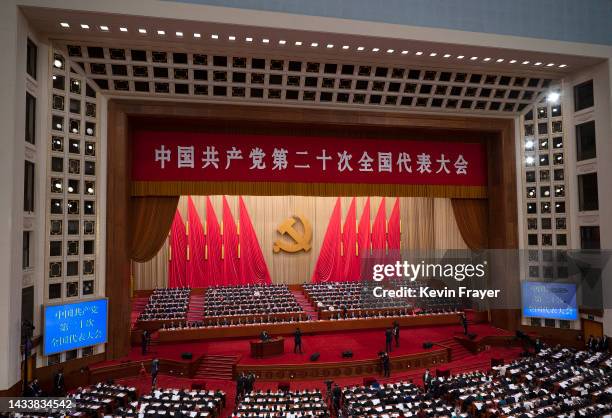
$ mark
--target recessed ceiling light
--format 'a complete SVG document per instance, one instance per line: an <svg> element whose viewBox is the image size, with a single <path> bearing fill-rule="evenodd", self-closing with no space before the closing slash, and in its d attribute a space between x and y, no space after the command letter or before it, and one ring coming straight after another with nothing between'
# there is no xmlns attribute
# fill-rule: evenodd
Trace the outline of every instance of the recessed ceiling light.
<svg viewBox="0 0 612 418"><path fill-rule="evenodd" d="M504 61L504 59L502 58L500 58L495 61L498 63L500 63Z"/></svg>
<svg viewBox="0 0 612 418"><path fill-rule="evenodd" d="M558 68L564 68L568 66L566 64L562 64L558 66L560 67Z"/></svg>
<svg viewBox="0 0 612 418"><path fill-rule="evenodd" d="M451 54L447 54L449 53L445 54L442 56L445 58L447 58L451 57Z"/></svg>
<svg viewBox="0 0 612 418"><path fill-rule="evenodd" d="M550 67L551 67L555 65L554 63L549 63L545 66Z"/></svg>
<svg viewBox="0 0 612 418"><path fill-rule="evenodd" d="M120 27L120 31L122 32L126 32L129 30L125 27Z"/></svg>
<svg viewBox="0 0 612 418"><path fill-rule="evenodd" d="M356 49L359 51L363 51L365 48L362 46L360 46Z"/></svg>
<svg viewBox="0 0 612 418"><path fill-rule="evenodd" d="M433 52L429 54L430 57L434 57L438 55L437 54L436 52Z"/></svg>
<svg viewBox="0 0 612 418"><path fill-rule="evenodd" d="M279 42L277 42L281 45L285 45L286 44L286 40L279 40Z"/></svg>
<svg viewBox="0 0 612 418"><path fill-rule="evenodd" d="M483 59L483 61L488 62L492 59L489 57L487 57Z"/></svg>
<svg viewBox="0 0 612 418"><path fill-rule="evenodd" d="M478 59L478 57L477 56L473 56L469 59L473 61Z"/></svg>
<svg viewBox="0 0 612 418"><path fill-rule="evenodd" d="M263 38L262 41L263 43L268 44L270 42L268 38Z"/></svg>
<svg viewBox="0 0 612 418"><path fill-rule="evenodd" d="M536 66L538 66L542 65L542 62L537 62L533 64Z"/></svg>
<svg viewBox="0 0 612 418"><path fill-rule="evenodd" d="M201 38L201 34L199 33L194 33L193 36L195 38Z"/></svg>
<svg viewBox="0 0 612 418"><path fill-rule="evenodd" d="M329 49L333 48L335 46L332 44L328 44L325 46Z"/></svg>
<svg viewBox="0 0 612 418"><path fill-rule="evenodd" d="M253 38L251 37L246 37L245 40L247 42L252 42L253 40Z"/></svg>
<svg viewBox="0 0 612 418"><path fill-rule="evenodd" d="M63 64L61 60L57 59L55 59L54 62L54 66L57 68L62 68L63 66Z"/></svg>
<svg viewBox="0 0 612 418"><path fill-rule="evenodd" d="M219 37L219 35L217 34L211 34L211 38L214 39L218 39Z"/></svg>
<svg viewBox="0 0 612 418"><path fill-rule="evenodd" d="M68 28L71 26L66 22L61 22L60 25L63 28Z"/></svg>
<svg viewBox="0 0 612 418"><path fill-rule="evenodd" d="M343 44L342 49L347 50L349 49L349 46L348 45L344 45Z"/></svg>
<svg viewBox="0 0 612 418"><path fill-rule="evenodd" d="M547 101L554 104L558 103L560 96L561 95L557 92L553 91L554 92L550 92L547 96Z"/></svg>
<svg viewBox="0 0 612 418"><path fill-rule="evenodd" d="M303 44L302 41L296 41L295 44L297 46L301 46Z"/></svg>
<svg viewBox="0 0 612 418"><path fill-rule="evenodd" d="M138 28L138 32L141 34L146 34L147 32L147 30L143 28L140 28L139 30Z"/></svg>
<svg viewBox="0 0 612 418"><path fill-rule="evenodd" d="M158 29L157 34L161 36L161 35L165 35L165 31L163 30L159 30Z"/></svg>
<svg viewBox="0 0 612 418"><path fill-rule="evenodd" d="M458 54L457 59L463 59L464 57L464 55L459 55Z"/></svg>
<svg viewBox="0 0 612 418"><path fill-rule="evenodd" d="M233 41L237 40L235 39L237 38L233 35L229 35L231 36L228 36L228 40Z"/></svg>
<svg viewBox="0 0 612 418"><path fill-rule="evenodd" d="M378 52L380 49L376 47L374 48L372 48L372 52Z"/></svg>
<svg viewBox="0 0 612 418"><path fill-rule="evenodd" d="M529 64L530 61L526 60L521 63L523 65Z"/></svg>
<svg viewBox="0 0 612 418"><path fill-rule="evenodd" d="M393 53L394 51L394 49L389 49L385 52L389 53Z"/></svg>
<svg viewBox="0 0 612 418"><path fill-rule="evenodd" d="M517 60L513 59L508 62L511 64L513 64L517 62Z"/></svg>
<svg viewBox="0 0 612 418"><path fill-rule="evenodd" d="M88 29L90 28L88 24L82 24L80 25L82 29Z"/></svg>
<svg viewBox="0 0 612 418"><path fill-rule="evenodd" d="M527 164L532 164L534 162L534 158L531 156L527 156L525 161L526 161Z"/></svg>
<svg viewBox="0 0 612 418"><path fill-rule="evenodd" d="M183 37L183 32L178 31L174 33L176 34L175 35L178 37Z"/></svg>
<svg viewBox="0 0 612 418"><path fill-rule="evenodd" d="M109 27L105 25L101 25L100 28L101 31L109 31Z"/></svg>
<svg viewBox="0 0 612 418"><path fill-rule="evenodd" d="M318 43L314 42L313 42L309 45L312 47L318 47Z"/></svg>
<svg viewBox="0 0 612 418"><path fill-rule="evenodd" d="M404 55L405 55L409 53L409 51L408 50L404 50L400 53Z"/></svg>
<svg viewBox="0 0 612 418"><path fill-rule="evenodd" d="M421 51L417 51L416 54L418 56L422 55L424 53Z"/></svg>

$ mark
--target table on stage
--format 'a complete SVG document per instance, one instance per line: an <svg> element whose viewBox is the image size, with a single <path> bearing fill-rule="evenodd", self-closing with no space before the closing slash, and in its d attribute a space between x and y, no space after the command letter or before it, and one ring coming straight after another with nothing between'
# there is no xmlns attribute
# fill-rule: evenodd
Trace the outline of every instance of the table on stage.
<svg viewBox="0 0 612 418"><path fill-rule="evenodd" d="M266 341L258 340L250 342L251 350L251 357L258 358L262 358L270 356L284 353L284 337L276 337L278 338L273 338Z"/></svg>

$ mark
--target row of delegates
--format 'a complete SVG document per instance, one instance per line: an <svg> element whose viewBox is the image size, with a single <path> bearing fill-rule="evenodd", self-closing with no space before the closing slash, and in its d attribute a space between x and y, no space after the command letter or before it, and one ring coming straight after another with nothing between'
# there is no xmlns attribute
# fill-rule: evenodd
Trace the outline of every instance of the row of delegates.
<svg viewBox="0 0 612 418"><path fill-rule="evenodd" d="M247 392L236 406L232 416L233 418L280 417L286 418L295 417L318 417L329 418L330 415L328 407L320 390L316 389L312 390L292 391L267 391Z"/></svg>

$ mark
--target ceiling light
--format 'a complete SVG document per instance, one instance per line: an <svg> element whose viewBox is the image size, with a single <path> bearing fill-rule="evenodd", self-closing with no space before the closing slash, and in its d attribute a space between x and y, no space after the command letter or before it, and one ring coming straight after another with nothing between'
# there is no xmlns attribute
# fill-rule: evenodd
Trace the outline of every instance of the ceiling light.
<svg viewBox="0 0 612 418"><path fill-rule="evenodd" d="M201 34L199 33L194 33L193 36L195 38L201 38Z"/></svg>
<svg viewBox="0 0 612 418"><path fill-rule="evenodd" d="M450 58L451 56L451 54L447 54L449 53L445 54L442 56L445 58Z"/></svg>
<svg viewBox="0 0 612 418"><path fill-rule="evenodd" d="M279 43L281 45L285 45L286 43L286 41L284 40L279 40L278 44Z"/></svg>
<svg viewBox="0 0 612 418"><path fill-rule="evenodd" d="M120 31L122 32L126 32L129 30L125 27L120 27Z"/></svg>
<svg viewBox="0 0 612 418"><path fill-rule="evenodd" d="M296 41L295 44L297 46L301 46L303 43L300 41Z"/></svg>
<svg viewBox="0 0 612 418"><path fill-rule="evenodd" d="M342 49L347 50L349 49L349 46L348 45L344 45L343 44Z"/></svg>
<svg viewBox="0 0 612 418"><path fill-rule="evenodd" d="M178 31L174 33L176 34L175 35L178 37L183 37L183 32Z"/></svg>
<svg viewBox="0 0 612 418"><path fill-rule="evenodd" d="M165 31L163 30L159 30L158 29L157 34L161 36L165 35Z"/></svg>
<svg viewBox="0 0 612 418"><path fill-rule="evenodd" d="M535 143L531 140L527 140L525 144L526 148L529 149L533 148L534 144Z"/></svg>
<svg viewBox="0 0 612 418"><path fill-rule="evenodd" d="M560 97L560 93L553 91L547 95L547 101L550 103L558 103Z"/></svg>
<svg viewBox="0 0 612 418"><path fill-rule="evenodd" d="M527 156L525 160L526 163L529 164L533 164L534 162L534 158L531 156Z"/></svg>
<svg viewBox="0 0 612 418"><path fill-rule="evenodd" d="M551 67L555 65L554 63L549 63L545 66L550 67Z"/></svg>
<svg viewBox="0 0 612 418"><path fill-rule="evenodd" d="M568 66L566 64L562 64L558 66L560 67L558 68L564 68Z"/></svg>
<svg viewBox="0 0 612 418"><path fill-rule="evenodd" d="M359 51L363 51L365 48L362 46L360 46L356 49Z"/></svg>
<svg viewBox="0 0 612 418"><path fill-rule="evenodd" d="M529 64L530 61L526 60L521 63L523 65Z"/></svg>
<svg viewBox="0 0 612 418"><path fill-rule="evenodd" d="M86 29L86 30L90 28L88 24L82 24L80 25L82 29Z"/></svg>
<svg viewBox="0 0 612 418"><path fill-rule="evenodd" d="M140 28L139 30L138 28L138 32L141 34L146 34L147 32L147 30L143 28Z"/></svg>
<svg viewBox="0 0 612 418"><path fill-rule="evenodd" d="M473 61L474 61L478 59L478 57L477 56L473 56L469 59Z"/></svg>
<svg viewBox="0 0 612 418"><path fill-rule="evenodd" d="M417 54L415 55L419 56L423 54L423 52L421 51L419 51L415 53Z"/></svg>
<svg viewBox="0 0 612 418"><path fill-rule="evenodd" d="M436 52L433 52L429 54L430 57L434 57L438 55L437 54Z"/></svg>
<svg viewBox="0 0 612 418"><path fill-rule="evenodd" d="M262 41L263 43L268 44L270 42L268 38L263 38Z"/></svg>
<svg viewBox="0 0 612 418"><path fill-rule="evenodd" d="M389 53L393 53L394 51L394 49L389 49L385 52Z"/></svg>
<svg viewBox="0 0 612 418"><path fill-rule="evenodd" d="M400 53L404 55L405 55L409 53L409 51L408 50L404 50Z"/></svg>
<svg viewBox="0 0 612 418"><path fill-rule="evenodd" d="M318 43L314 42L309 45L312 47L318 47Z"/></svg>
<svg viewBox="0 0 612 418"><path fill-rule="evenodd" d="M211 34L211 38L214 39L218 39L219 37L219 35L217 34Z"/></svg>
<svg viewBox="0 0 612 418"><path fill-rule="evenodd" d="M66 22L61 22L60 25L63 28L68 28L71 26Z"/></svg>
<svg viewBox="0 0 612 418"><path fill-rule="evenodd" d="M335 46L332 44L328 44L325 46L329 49L333 48Z"/></svg>
<svg viewBox="0 0 612 418"><path fill-rule="evenodd" d="M542 62L537 62L533 64L536 66L538 66L542 65Z"/></svg>
<svg viewBox="0 0 612 418"><path fill-rule="evenodd" d="M100 28L101 31L109 31L109 27L105 25L101 25Z"/></svg>
<svg viewBox="0 0 612 418"><path fill-rule="evenodd" d="M459 55L458 54L457 59L462 59L465 57L463 55Z"/></svg>
<svg viewBox="0 0 612 418"><path fill-rule="evenodd" d="M372 52L378 52L380 49L376 47L374 48L372 48Z"/></svg>
<svg viewBox="0 0 612 418"><path fill-rule="evenodd" d="M500 58L495 61L498 63L500 63L504 61L504 59L502 58Z"/></svg>
<svg viewBox="0 0 612 418"><path fill-rule="evenodd" d="M246 37L245 40L247 42L252 42L253 40L253 38L251 37Z"/></svg>
<svg viewBox="0 0 612 418"><path fill-rule="evenodd" d="M54 62L54 66L57 68L62 68L63 66L63 64L61 60L57 59L55 59Z"/></svg>
<svg viewBox="0 0 612 418"><path fill-rule="evenodd" d="M508 62L511 64L513 64L517 62L517 60L513 59Z"/></svg>
<svg viewBox="0 0 612 418"><path fill-rule="evenodd" d="M230 35L229 37L228 35L228 40L233 41L237 40L236 39L236 37L232 35Z"/></svg>
<svg viewBox="0 0 612 418"><path fill-rule="evenodd" d="M488 62L492 59L489 57L487 57L483 59L484 62Z"/></svg>

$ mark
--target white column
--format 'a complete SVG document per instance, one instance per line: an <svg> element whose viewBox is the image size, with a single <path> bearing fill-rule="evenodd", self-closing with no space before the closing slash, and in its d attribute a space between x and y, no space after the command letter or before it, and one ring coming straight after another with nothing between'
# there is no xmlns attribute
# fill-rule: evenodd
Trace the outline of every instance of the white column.
<svg viewBox="0 0 612 418"><path fill-rule="evenodd" d="M2 96L0 105L0 237L0 390L6 390L20 380L20 332L22 279L21 264L24 158L26 47L27 37L24 18L18 10L14 0L6 0L0 3L0 50L3 56L0 62L0 89Z"/></svg>

